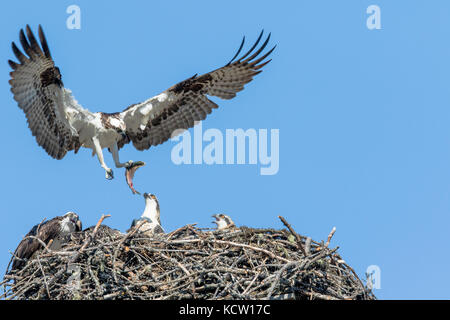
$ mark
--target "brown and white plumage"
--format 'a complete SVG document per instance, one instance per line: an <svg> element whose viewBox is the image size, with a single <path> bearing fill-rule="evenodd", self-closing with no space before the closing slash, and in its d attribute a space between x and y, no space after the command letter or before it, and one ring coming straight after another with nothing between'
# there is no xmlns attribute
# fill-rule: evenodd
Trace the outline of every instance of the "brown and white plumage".
<svg viewBox="0 0 450 320"><path fill-rule="evenodd" d="M140 218L133 220L131 225L127 232L129 232L138 226L140 226L138 232L142 233L150 237L156 234L161 233L165 233L161 225L160 214L160 208L159 203L155 195L146 193L144 193L143 196L145 200L145 208Z"/></svg>
<svg viewBox="0 0 450 320"><path fill-rule="evenodd" d="M80 231L82 230L82 225L77 214L73 212L69 212L64 215L56 217L52 219L41 223L34 226L21 241L15 251L11 270L21 269L29 259L33 258L38 251L43 248L43 244L48 245L50 250L59 250L66 239L64 238L70 234L70 233ZM52 241L50 245L48 244Z"/></svg>
<svg viewBox="0 0 450 320"><path fill-rule="evenodd" d="M27 117L29 126L39 145L44 148L49 155L57 159L62 159L67 152L71 150L76 150L79 146L77 133L72 129L65 116L65 109L64 105L60 100L62 87L61 75L58 69L53 62L42 28L39 28L39 37L41 42L42 48L40 47L29 26L26 27L27 37L22 29L20 32L20 41L25 52L28 56L24 55L13 42L12 47L13 51L20 63L20 65L10 60L9 63L14 71L10 73L11 77L10 83L14 98Z"/></svg>
<svg viewBox="0 0 450 320"><path fill-rule="evenodd" d="M240 52L244 43L244 39L234 58L225 66L200 76L196 75L173 86L161 94L142 103L133 106L121 113L127 127L127 133L134 145L139 151L162 143L168 140L176 129L187 129L194 126L194 122L204 120L204 118L219 106L206 96L214 96L224 99L231 99L235 97L236 93L244 89L244 85L252 80L254 76L261 72L261 68L269 62L264 60L274 49L275 47L259 58L255 59L267 45L270 38L270 34L262 45L257 51L250 55L261 40L263 34L262 31L254 46L244 55L234 62L234 60ZM158 100L167 101L166 103L158 104ZM141 113L149 115L142 118ZM145 111L150 108L150 112Z"/></svg>
<svg viewBox="0 0 450 320"><path fill-rule="evenodd" d="M62 159L69 150L77 152L80 147L91 148L97 155L101 166L105 169L107 178L113 178L113 171L104 163L102 148L108 148L112 154L116 167L132 167L133 161L123 163L119 161L118 150L131 141L136 149L144 150L162 143L182 131L194 126L195 122L204 120L218 105L207 97L214 96L224 99L234 98L238 92L244 89L244 85L252 80L270 60L265 60L276 47L259 56L269 43L270 34L261 46L257 48L263 36L262 31L256 42L247 53L236 59L241 51L245 42L244 38L238 51L231 61L223 67L199 76L195 75L171 87L160 94L141 103L131 105L122 112L110 113L99 112L93 113L81 107L73 97L71 91L64 88L60 72L52 58L41 25L39 29L40 47L28 25L25 33L21 29L20 40L25 54L20 51L14 43L11 45L19 63L8 61L12 69L10 84L15 99L26 115L29 126L39 145L43 147L49 155L57 159Z"/></svg>
<svg viewBox="0 0 450 320"><path fill-rule="evenodd" d="M227 215L223 214L216 214L211 216L215 218L216 219L212 222L215 223L217 226L217 230L224 230L229 229L237 227L236 226L232 219Z"/></svg>

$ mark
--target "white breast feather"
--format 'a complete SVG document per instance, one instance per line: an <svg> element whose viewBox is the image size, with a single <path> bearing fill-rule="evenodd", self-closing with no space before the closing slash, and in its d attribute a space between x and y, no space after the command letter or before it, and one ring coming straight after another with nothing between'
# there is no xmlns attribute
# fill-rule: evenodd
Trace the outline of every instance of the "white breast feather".
<svg viewBox="0 0 450 320"><path fill-rule="evenodd" d="M115 118L111 117L109 120L110 124L116 127L121 127L121 123L122 125L121 121Z"/></svg>

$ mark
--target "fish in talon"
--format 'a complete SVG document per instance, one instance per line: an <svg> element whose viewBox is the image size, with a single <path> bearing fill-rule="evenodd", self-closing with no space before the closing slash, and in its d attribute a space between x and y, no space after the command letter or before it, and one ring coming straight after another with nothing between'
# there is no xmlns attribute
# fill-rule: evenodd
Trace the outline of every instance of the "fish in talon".
<svg viewBox="0 0 450 320"><path fill-rule="evenodd" d="M144 166L145 164L145 162L139 161L135 161L137 162L132 162L128 167L127 165L125 173L126 181L133 194L142 194L134 188L133 181L133 180L135 173L139 168Z"/></svg>

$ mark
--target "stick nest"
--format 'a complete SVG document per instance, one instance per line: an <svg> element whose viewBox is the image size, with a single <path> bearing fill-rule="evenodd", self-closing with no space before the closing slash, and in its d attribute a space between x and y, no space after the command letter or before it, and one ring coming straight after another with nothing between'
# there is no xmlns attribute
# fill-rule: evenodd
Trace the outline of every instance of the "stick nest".
<svg viewBox="0 0 450 320"><path fill-rule="evenodd" d="M313 241L309 238L298 235L284 219L279 217L289 230L257 229L243 227L222 231L212 231L187 225L170 233L150 238L144 236L135 230L125 234L101 224L105 216L95 226L71 235L69 242L58 253L45 248L20 270L7 273L0 284L3 288L2 299L183 299L187 298L204 299L375 299L374 295L362 282L351 267L347 265L337 252L337 248L328 248L335 229L329 235L326 243Z"/></svg>

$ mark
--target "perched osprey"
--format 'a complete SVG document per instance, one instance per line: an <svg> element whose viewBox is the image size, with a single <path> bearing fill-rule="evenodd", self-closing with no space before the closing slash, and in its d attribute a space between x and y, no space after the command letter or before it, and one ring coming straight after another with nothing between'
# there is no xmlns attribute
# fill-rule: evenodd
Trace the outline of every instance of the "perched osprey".
<svg viewBox="0 0 450 320"><path fill-rule="evenodd" d="M213 221L217 226L217 230L223 230L231 228L236 227L235 224L232 220L228 215L220 214L216 214L211 216L215 218L215 221Z"/></svg>
<svg viewBox="0 0 450 320"><path fill-rule="evenodd" d="M165 233L161 226L160 215L160 210L159 203L155 195L146 193L144 193L145 203L145 207L144 211L139 219L134 219L129 230L126 231L128 232L135 228L141 221L145 221L138 231L148 236L151 236L158 233Z"/></svg>
<svg viewBox="0 0 450 320"><path fill-rule="evenodd" d="M214 96L224 99L233 99L255 75L262 72L261 68L272 60L264 60L276 48L274 47L259 58L260 53L266 48L270 38L270 34L261 46L257 48L263 35L262 31L256 42L247 53L236 60L244 45L245 37L233 59L225 66L200 76L195 75L171 87L158 95L140 103L130 105L121 112L110 113L102 112L92 112L80 106L73 96L71 91L64 87L60 70L53 61L42 27L38 29L40 45L27 24L26 33L21 29L19 36L24 53L20 51L13 41L12 49L19 62L8 61L12 69L10 84L14 98L26 115L29 127L37 142L53 158L62 159L68 151L74 150L75 154L82 147L92 149L106 173L106 179L113 179L113 172L104 161L102 149L107 148L112 154L115 166L129 168L133 166L133 161L122 163L119 159L119 149L131 141L137 150L144 150L167 141L177 129L187 129L193 127L195 121L204 120L208 114L219 106L207 97Z"/></svg>
<svg viewBox="0 0 450 320"><path fill-rule="evenodd" d="M19 244L14 253L12 268L11 270L15 270L20 269L25 266L27 260L32 259L39 250L43 248L42 244L37 238L47 245L48 245L51 240L53 242L49 245L49 249L54 250L59 250L67 239L67 236L73 232L82 231L82 225L78 215L73 212L67 212L65 215L56 217L52 219L36 225L32 228Z"/></svg>

